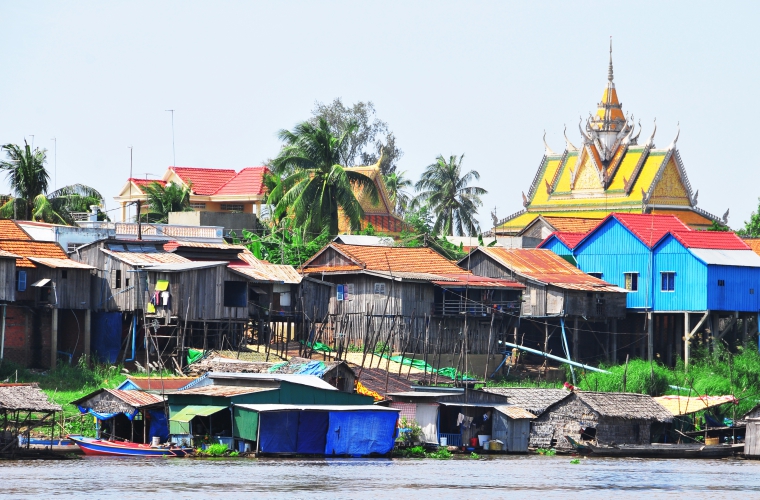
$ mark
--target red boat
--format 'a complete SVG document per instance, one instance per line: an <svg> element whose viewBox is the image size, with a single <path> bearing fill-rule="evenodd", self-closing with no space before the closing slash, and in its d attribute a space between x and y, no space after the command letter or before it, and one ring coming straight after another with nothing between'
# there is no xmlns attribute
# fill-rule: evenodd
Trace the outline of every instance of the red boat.
<svg viewBox="0 0 760 500"><path fill-rule="evenodd" d="M70 435L67 437L77 444L85 455L104 456L123 456L146 457L183 457L194 450L191 448L183 448L172 445L165 445L154 447L149 444L142 444L125 441L106 441L98 439L90 438L79 435Z"/></svg>

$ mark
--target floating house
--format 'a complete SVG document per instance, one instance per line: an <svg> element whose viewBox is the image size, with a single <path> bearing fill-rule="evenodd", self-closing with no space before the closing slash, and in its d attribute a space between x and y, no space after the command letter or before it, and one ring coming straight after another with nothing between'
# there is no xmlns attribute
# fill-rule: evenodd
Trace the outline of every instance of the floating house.
<svg viewBox="0 0 760 500"><path fill-rule="evenodd" d="M630 393L603 393L576 391L545 409L543 414L536 419L531 427L530 446L538 448L572 448L566 437L567 435L576 441L594 441L600 444L648 444L655 440L666 430L664 425L673 421L673 415L650 396Z"/></svg>
<svg viewBox="0 0 760 500"><path fill-rule="evenodd" d="M521 318L532 318L532 321L525 321L515 330L511 342L522 337L543 351L563 352L562 338L565 334L566 322L572 322L572 345L570 352L573 359L588 358L607 355L611 349L605 345L601 345L588 332L614 331L617 319L625 317L626 292L622 288L585 273L552 251L544 249L512 249L492 247L478 247L458 263L461 268L468 269L480 276L518 281L526 287L520 312ZM584 323L584 334L580 332L580 322ZM610 334L604 339L609 344Z"/></svg>
<svg viewBox="0 0 760 500"><path fill-rule="evenodd" d="M624 114L614 81L612 61L610 56L608 78L595 113L578 126L580 142L573 140L577 146L565 135L565 143L562 149L554 152L545 141L546 148L527 193L522 195L522 209L503 219L495 221L494 235L529 234L531 223L538 233L550 224L534 223L538 217L568 218L600 221L612 212L650 213L676 216L685 224L694 229L707 229L715 222L726 222L698 207L697 192L693 191L677 146L680 130L666 147L655 147L656 123L648 138L639 140L642 128ZM559 231L583 232L583 230L554 227Z"/></svg>
<svg viewBox="0 0 760 500"><path fill-rule="evenodd" d="M84 415L88 415L97 419L97 431L99 439L116 440L126 440L138 443L150 443L153 437L159 437L162 442L168 442L169 432L165 409L165 397L156 394L135 390L125 390L101 388L83 397L71 402Z"/></svg>
<svg viewBox="0 0 760 500"><path fill-rule="evenodd" d="M567 245L560 235L552 235L539 246L563 255L571 253L581 270L627 290L627 307L630 314L624 329L629 332L644 331L648 334L626 340L627 344L636 344L641 355L652 359L657 353L664 362L672 364L675 357L681 356L688 363L690 344L701 328L715 341L729 333L737 341L736 320L741 318L746 329L750 319L756 320L760 304L756 290L760 284L760 257L735 234L728 232L692 231L674 215L660 215L613 213L574 245Z"/></svg>
<svg viewBox="0 0 760 500"><path fill-rule="evenodd" d="M35 241L13 221L0 219L0 273L5 277L0 288L6 302L2 319L5 336L2 348L3 357L25 366L40 367L55 367L59 355L69 360L90 354L90 338L91 312L90 281L95 268L70 259L58 243Z"/></svg>
<svg viewBox="0 0 760 500"><path fill-rule="evenodd" d="M438 345L439 352L452 352L462 341L461 330L467 315L469 348L471 353L487 353L491 314L496 315L495 330L504 331L518 313L522 292L525 286L513 280L478 276L459 267L430 248L417 248L347 245L333 242L324 248L302 266L302 274L335 284L335 293L330 297L329 306L330 319L336 330L328 332L330 344L337 335L346 344L361 344L370 330L376 334L382 331L384 337L392 330L390 341L394 349L420 353L426 347L432 353L432 345ZM492 341L497 337L495 332L491 337Z"/></svg>

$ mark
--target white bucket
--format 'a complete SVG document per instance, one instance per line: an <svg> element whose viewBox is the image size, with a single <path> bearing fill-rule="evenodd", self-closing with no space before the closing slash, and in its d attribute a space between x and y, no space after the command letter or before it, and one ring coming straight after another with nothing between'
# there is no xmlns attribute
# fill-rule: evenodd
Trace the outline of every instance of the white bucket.
<svg viewBox="0 0 760 500"><path fill-rule="evenodd" d="M160 446L160 444L161 438L158 436L153 436L151 445L152 447L156 447Z"/></svg>
<svg viewBox="0 0 760 500"><path fill-rule="evenodd" d="M491 435L478 435L478 440L480 448L481 447L483 447L486 442L490 440L491 440Z"/></svg>
<svg viewBox="0 0 760 500"><path fill-rule="evenodd" d="M447 437L440 437L440 446L445 447L447 446Z"/></svg>

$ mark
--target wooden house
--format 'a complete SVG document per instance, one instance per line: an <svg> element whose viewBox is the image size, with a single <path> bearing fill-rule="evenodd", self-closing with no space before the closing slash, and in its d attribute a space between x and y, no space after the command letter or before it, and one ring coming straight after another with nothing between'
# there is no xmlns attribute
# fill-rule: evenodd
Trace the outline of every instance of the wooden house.
<svg viewBox="0 0 760 500"><path fill-rule="evenodd" d="M520 312L520 317L534 320L522 322L519 329L514 331L514 341L521 336L546 351L562 352L562 338L555 331L563 335L572 321L572 348L570 354L576 360L582 357L593 358L601 354L607 356L611 349L605 344L599 346L597 340L586 333L582 335L580 325L584 324L584 331L612 331L617 318L625 318L625 290L585 273L551 251L543 249L512 249L493 247L478 247L458 263L462 267L480 276L518 281L526 287ZM605 341L614 343L615 339L607 335ZM607 328L608 322L613 328Z"/></svg>
<svg viewBox="0 0 760 500"><path fill-rule="evenodd" d="M495 329L504 330L512 319L517 315L524 285L509 279L496 279L479 276L462 269L430 248L415 248L351 245L333 242L324 248L302 266L302 274L335 284L329 303L330 321L333 327L326 338L331 342L338 338L345 345L363 343L368 330L385 337L390 335L389 342L397 350L422 351L424 341L432 354L432 345L437 345L444 352L451 352L462 340L461 332L467 317L469 330L473 328L473 337L468 333L468 350L472 353L488 353L489 325L492 315L497 318ZM495 342L496 334L492 332L491 340ZM438 343L439 332L442 337Z"/></svg>
<svg viewBox="0 0 760 500"><path fill-rule="evenodd" d="M664 424L673 421L673 415L650 396L631 393L603 393L576 391L552 405L540 416L535 420L531 429L530 446L541 448L557 448L568 449L572 447L565 437L568 436L579 442L592 441L601 444L648 444L656 440L665 429Z"/></svg>
<svg viewBox="0 0 760 500"><path fill-rule="evenodd" d="M6 258L0 257L0 270L6 277L0 289L10 304L4 312L7 330L4 348L5 356L25 366L49 367L55 366L59 354L71 359L90 354L90 312L91 308L90 285L92 267L69 259L59 244L52 242L33 241L14 221L0 221L0 250ZM11 262L10 256L15 256L15 262Z"/></svg>
<svg viewBox="0 0 760 500"><path fill-rule="evenodd" d="M551 236L539 246L566 255L570 252L581 270L628 290L627 298L628 318L625 330L647 332L636 341L640 356L652 359L658 355L666 363L672 364L677 356L688 363L690 344L701 333L705 340L727 339L733 344L748 340L750 324L757 325L757 313L760 308L757 290L760 285L760 257L743 241L731 232L693 231L673 215L613 213L571 247L563 243L560 236ZM739 319L742 326L741 337L737 329Z"/></svg>

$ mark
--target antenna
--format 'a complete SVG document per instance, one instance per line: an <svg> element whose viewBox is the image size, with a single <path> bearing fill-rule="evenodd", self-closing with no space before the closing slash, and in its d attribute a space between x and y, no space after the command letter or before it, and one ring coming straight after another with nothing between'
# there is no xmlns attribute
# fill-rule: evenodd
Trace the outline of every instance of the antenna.
<svg viewBox="0 0 760 500"><path fill-rule="evenodd" d="M174 123L174 109L164 110L171 113L172 133L172 138L173 158L173 162L172 166L176 166L176 157L175 144Z"/></svg>
<svg viewBox="0 0 760 500"><path fill-rule="evenodd" d="M133 147L131 146L127 146L130 151L130 160L129 191L129 195L130 205L132 201L132 193L133 163ZM126 221L121 221L124 222L128 222Z"/></svg>
<svg viewBox="0 0 760 500"><path fill-rule="evenodd" d="M57 137L56 139L55 137L50 140L54 141L54 190L58 189L57 188Z"/></svg>

